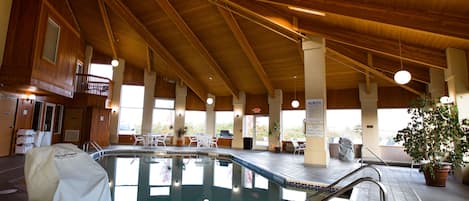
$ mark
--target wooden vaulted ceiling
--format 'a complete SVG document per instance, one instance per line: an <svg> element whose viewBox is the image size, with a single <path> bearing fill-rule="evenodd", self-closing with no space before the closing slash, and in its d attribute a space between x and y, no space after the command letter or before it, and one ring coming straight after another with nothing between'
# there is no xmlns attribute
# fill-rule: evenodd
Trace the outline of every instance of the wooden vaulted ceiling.
<svg viewBox="0 0 469 201"><path fill-rule="evenodd" d="M202 100L210 93L218 96L237 95L240 90L252 94L273 94L273 89L281 89L286 92L304 91L304 76L301 45L301 39L310 36L320 36L326 38L326 75L328 89L349 89L358 87L358 83L375 82L381 87L397 86L392 80L393 73L400 69L399 40L402 44L402 58L405 68L413 74L413 80L408 84L399 87L415 94L424 94L429 80L429 72L431 68L441 70L446 68L445 48L452 47L469 50L469 5L463 0L446 1L434 0L397 0L393 1L381 0L307 0L114 0L68 0L83 37L94 49L111 57L125 58L127 66L155 71L171 80L183 80ZM326 16L318 16L291 10L287 6L294 6L324 12Z"/></svg>

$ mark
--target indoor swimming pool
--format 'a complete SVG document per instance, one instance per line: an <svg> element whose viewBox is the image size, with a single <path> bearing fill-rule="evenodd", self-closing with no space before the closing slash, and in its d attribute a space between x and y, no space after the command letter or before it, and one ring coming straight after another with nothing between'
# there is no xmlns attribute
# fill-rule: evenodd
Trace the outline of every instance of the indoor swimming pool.
<svg viewBox="0 0 469 201"><path fill-rule="evenodd" d="M141 153L137 155L121 154L105 156L97 161L107 170L109 178L109 185L111 189L111 195L114 201L172 200L185 201L202 201L237 200L241 201L260 200L299 200L303 201L318 191L289 187L284 184L280 184L281 179L275 178L271 173L263 171L256 172L241 165L230 157L216 157L207 155L187 154L145 154Z"/></svg>

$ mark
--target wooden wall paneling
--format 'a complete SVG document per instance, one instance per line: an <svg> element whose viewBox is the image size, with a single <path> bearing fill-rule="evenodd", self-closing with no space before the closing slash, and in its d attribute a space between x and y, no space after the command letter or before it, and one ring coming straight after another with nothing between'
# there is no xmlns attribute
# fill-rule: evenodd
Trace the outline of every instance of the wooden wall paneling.
<svg viewBox="0 0 469 201"><path fill-rule="evenodd" d="M214 110L217 111L233 111L233 96L216 96L215 101L215 106Z"/></svg>
<svg viewBox="0 0 469 201"><path fill-rule="evenodd" d="M292 100L295 98L295 93L293 92L284 92L283 95L282 110L304 110L305 108L305 92L303 91L297 91L296 93L296 97L300 104L298 108L293 108L291 105Z"/></svg>
<svg viewBox="0 0 469 201"><path fill-rule="evenodd" d="M246 94L245 114L248 115L253 115L255 114L252 110L255 108L259 108L262 110L258 113L255 113L258 114L267 115L269 114L269 110L267 94L254 95L252 94Z"/></svg>
<svg viewBox="0 0 469 201"><path fill-rule="evenodd" d="M87 108L91 110L92 110L91 124L90 133L90 140L97 142L100 146L108 146L110 143L109 139L110 133L110 113L111 111L107 109L97 108Z"/></svg>
<svg viewBox="0 0 469 201"><path fill-rule="evenodd" d="M378 90L378 108L408 108L412 100L414 100L419 97L418 96L408 91L402 89L398 87L379 87Z"/></svg>
<svg viewBox="0 0 469 201"><path fill-rule="evenodd" d="M358 88L353 88L351 89L331 90L327 90L327 109L360 109L361 105L359 97L359 92Z"/></svg>
<svg viewBox="0 0 469 201"><path fill-rule="evenodd" d="M175 94L175 89L176 85L175 83L171 83L165 80L163 77L159 76L158 75L155 85L155 93L154 91L155 97L162 98L175 99L176 95Z"/></svg>
<svg viewBox="0 0 469 201"><path fill-rule="evenodd" d="M84 128L82 126L82 122L84 118L84 110L81 108L75 108L65 107L64 112L63 128L64 132L67 130L79 130L80 132L80 139L83 134L83 133ZM79 145L79 142L73 142L75 144ZM72 142L64 141L65 142L72 143Z"/></svg>
<svg viewBox="0 0 469 201"><path fill-rule="evenodd" d="M112 57L109 56L103 53L98 50L93 49L93 57L92 55L91 63L102 64L111 65Z"/></svg>
<svg viewBox="0 0 469 201"><path fill-rule="evenodd" d="M127 65L126 66L124 70L124 75L123 84L138 85L144 85L144 73L143 69L134 67Z"/></svg>
<svg viewBox="0 0 469 201"><path fill-rule="evenodd" d="M205 111L206 109L205 99L203 102L191 89L190 91L189 87L187 91L186 102L186 110L192 110Z"/></svg>

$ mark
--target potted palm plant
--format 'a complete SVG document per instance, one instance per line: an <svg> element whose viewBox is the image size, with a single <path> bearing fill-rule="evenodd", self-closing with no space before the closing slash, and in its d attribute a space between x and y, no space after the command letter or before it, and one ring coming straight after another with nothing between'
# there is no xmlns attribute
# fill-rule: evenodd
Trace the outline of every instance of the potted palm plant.
<svg viewBox="0 0 469 201"><path fill-rule="evenodd" d="M469 145L468 141L469 135L465 127L468 125L468 120L459 121L457 107L452 104L436 104L432 101L425 99L418 99L412 103L408 111L411 116L411 120L407 127L399 131L394 139L397 142L403 142L404 151L412 157L413 161L422 164L420 168L424 173L426 184L432 186L445 186L447 177L450 170L451 166L456 167L463 165L463 156L468 150Z"/></svg>

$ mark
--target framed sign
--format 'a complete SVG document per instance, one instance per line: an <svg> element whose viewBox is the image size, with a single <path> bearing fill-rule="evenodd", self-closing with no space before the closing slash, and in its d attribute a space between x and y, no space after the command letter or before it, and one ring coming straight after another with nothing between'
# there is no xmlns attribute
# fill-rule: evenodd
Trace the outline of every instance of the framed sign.
<svg viewBox="0 0 469 201"><path fill-rule="evenodd" d="M306 136L309 137L324 137L325 132L324 123L324 106L323 99L307 99L306 102L306 122L305 120Z"/></svg>

